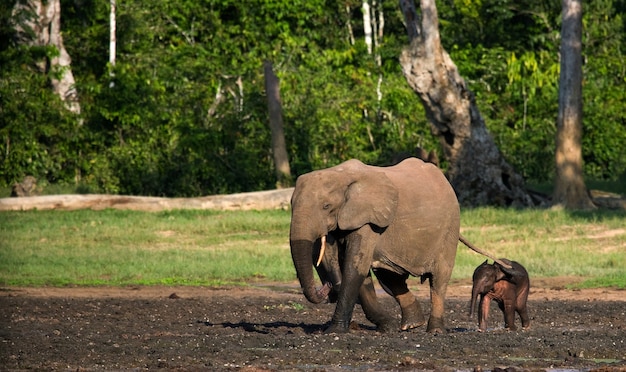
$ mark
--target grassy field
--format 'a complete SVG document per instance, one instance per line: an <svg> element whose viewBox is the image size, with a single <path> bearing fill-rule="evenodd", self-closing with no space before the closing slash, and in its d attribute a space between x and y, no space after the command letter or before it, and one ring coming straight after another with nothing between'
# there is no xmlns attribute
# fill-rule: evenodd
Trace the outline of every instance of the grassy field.
<svg viewBox="0 0 626 372"><path fill-rule="evenodd" d="M198 211L140 212L112 210L48 211L0 212L0 286L128 285L205 285L242 284L257 280L276 281L290 281L296 279L289 251L288 238L290 215L288 211L266 211L232 212ZM532 277L576 276L579 286L626 288L626 213L613 211L571 212L550 210L478 208L462 211L462 233L476 245L498 256L516 260L525 265ZM453 279L471 278L473 269L486 259L459 244Z"/></svg>

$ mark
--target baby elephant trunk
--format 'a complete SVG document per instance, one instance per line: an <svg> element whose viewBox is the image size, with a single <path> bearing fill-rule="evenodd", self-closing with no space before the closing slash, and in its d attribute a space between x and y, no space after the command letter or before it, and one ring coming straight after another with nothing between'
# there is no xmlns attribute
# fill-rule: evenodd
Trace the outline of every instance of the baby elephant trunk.
<svg viewBox="0 0 626 372"><path fill-rule="evenodd" d="M478 302L478 298L480 295L481 294L477 286L475 284L472 289L472 296L470 304L470 309L469 313L470 317L473 316L474 312L474 310L476 307L476 303Z"/></svg>

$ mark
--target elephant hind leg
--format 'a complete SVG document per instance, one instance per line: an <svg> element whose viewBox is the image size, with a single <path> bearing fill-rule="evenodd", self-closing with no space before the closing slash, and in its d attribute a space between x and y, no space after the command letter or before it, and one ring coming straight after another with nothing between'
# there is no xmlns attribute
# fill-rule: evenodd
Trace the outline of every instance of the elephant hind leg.
<svg viewBox="0 0 626 372"><path fill-rule="evenodd" d="M530 319L527 308L526 304L524 303L521 307L517 308L517 312L520 316L522 324L522 329L526 329L530 328Z"/></svg>
<svg viewBox="0 0 626 372"><path fill-rule="evenodd" d="M382 307L378 301L375 291L375 289L371 275L369 275L364 281L359 291L359 299L362 307L367 319L376 325L379 332L390 332L397 329L397 321L390 316Z"/></svg>
<svg viewBox="0 0 626 372"><path fill-rule="evenodd" d="M518 294L516 301L516 309L521 319L523 329L528 329L530 326L530 318L528 312L527 305L527 301L529 289L527 286L522 292Z"/></svg>
<svg viewBox="0 0 626 372"><path fill-rule="evenodd" d="M408 274L401 275L384 269L375 269L374 271L381 285L386 292L393 296L399 305L402 313L401 330L407 330L421 326L426 323L421 307L415 297L408 288L406 282L408 278Z"/></svg>
<svg viewBox="0 0 626 372"><path fill-rule="evenodd" d="M402 313L402 317L401 330L407 330L419 327L425 324L425 319L420 305L417 301L412 293L409 292L403 295L396 296L396 300L401 307Z"/></svg>
<svg viewBox="0 0 626 372"><path fill-rule="evenodd" d="M515 294L510 294L505 293L503 297L505 297L499 301L499 308L503 311L505 324L505 328L511 331L516 331L517 329L515 322L515 318L517 309L515 301L511 298Z"/></svg>
<svg viewBox="0 0 626 372"><path fill-rule="evenodd" d="M445 333L446 331L444 324L444 316L445 300L449 275L442 279L442 275L436 276L431 275L429 278L431 299L431 312L427 328L427 332L432 333Z"/></svg>

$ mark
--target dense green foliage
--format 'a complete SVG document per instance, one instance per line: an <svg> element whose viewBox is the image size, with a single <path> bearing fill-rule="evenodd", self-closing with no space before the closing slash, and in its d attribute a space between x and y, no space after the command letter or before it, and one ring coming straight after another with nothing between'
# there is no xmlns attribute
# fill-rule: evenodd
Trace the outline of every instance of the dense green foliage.
<svg viewBox="0 0 626 372"><path fill-rule="evenodd" d="M6 187L29 173L44 183L80 184L82 190L145 195L191 196L273 188L275 184L263 76L263 61L270 60L280 80L286 138L292 171L296 175L355 157L374 164L387 164L393 153L410 150L418 145L428 149L438 148L419 101L406 84L397 59L407 40L397 2L383 1L384 33L372 55L368 53L363 36L361 1L282 0L258 0L250 2L199 0L171 1L117 0L117 64L108 65L109 1L99 0L61 0L63 40L71 57L82 109L81 120L69 114L49 88L49 77L38 72L35 62L56 52L16 44L11 14L12 0L0 5L0 187ZM542 181L552 178L555 124L557 108L560 1L530 0L438 1L443 43L472 88L485 120L504 156L528 179ZM625 0L599 0L585 3L584 60L584 157L587 176L598 179L615 179L626 171L626 112L626 70L624 63Z"/></svg>

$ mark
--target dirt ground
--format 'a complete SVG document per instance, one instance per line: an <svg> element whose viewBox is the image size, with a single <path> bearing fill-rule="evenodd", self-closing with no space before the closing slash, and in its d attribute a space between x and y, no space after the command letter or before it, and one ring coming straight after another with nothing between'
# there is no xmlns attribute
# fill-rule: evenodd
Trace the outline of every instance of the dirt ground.
<svg viewBox="0 0 626 372"><path fill-rule="evenodd" d="M348 334L323 334L324 329L334 310L334 304L313 305L306 302L295 283L258 283L245 288L150 287L128 288L0 288L0 370L139 370L143 369L272 371L277 370L316 371L459 370L471 371L526 370L575 371L626 371L626 291L601 289L572 291L564 289L567 278L534 281L529 300L532 327L527 331L508 332L503 329L503 317L494 302L487 333L476 332L477 321L468 317L471 283L455 282L449 287L446 314L447 334L427 335L424 327L408 332L381 334L365 319L359 306L355 307L353 330ZM410 282L425 311L429 311L427 286ZM381 294L381 299L399 318L399 308L388 295Z"/></svg>

